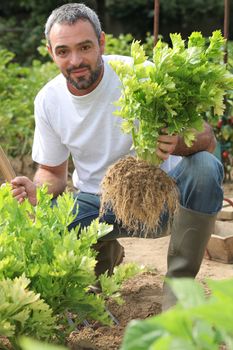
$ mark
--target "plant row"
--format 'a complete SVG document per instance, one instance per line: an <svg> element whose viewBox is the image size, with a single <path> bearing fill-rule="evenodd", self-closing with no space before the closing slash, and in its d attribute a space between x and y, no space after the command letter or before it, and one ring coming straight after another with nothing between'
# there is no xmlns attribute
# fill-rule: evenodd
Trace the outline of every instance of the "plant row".
<svg viewBox="0 0 233 350"><path fill-rule="evenodd" d="M81 324L86 320L90 322L94 320L110 326L111 322L105 306L106 297L114 296L119 298L118 294L121 283L141 270L134 264L123 265L116 270L114 277L108 277L106 273L98 278L102 288L102 293L97 294L92 291L97 282L95 274L96 252L93 248L96 241L112 230L112 226L95 221L87 228L82 230L78 227L69 231L68 226L75 217L73 195L68 192L57 198L57 205L51 206L51 195L47 194L45 187L37 190L38 204L34 207L26 200L20 205L11 195L10 185L0 187L0 311L0 335L6 337L10 342L14 350L19 348L18 339L20 335L28 336L45 341L64 343L65 338L73 328Z"/></svg>

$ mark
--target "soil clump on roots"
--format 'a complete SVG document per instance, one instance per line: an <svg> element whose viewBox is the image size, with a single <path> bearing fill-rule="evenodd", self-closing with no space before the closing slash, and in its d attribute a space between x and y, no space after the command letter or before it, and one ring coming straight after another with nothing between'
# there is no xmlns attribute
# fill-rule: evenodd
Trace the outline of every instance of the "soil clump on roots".
<svg viewBox="0 0 233 350"><path fill-rule="evenodd" d="M128 156L119 160L108 169L101 185L102 189L102 194L100 214L102 215L109 209L113 211L118 222L129 231L138 235L148 237L156 234L156 230L159 224L161 213L166 211L171 219L177 206L178 192L174 180L166 174L163 170L156 166L148 164L146 161L138 159L132 156Z"/></svg>

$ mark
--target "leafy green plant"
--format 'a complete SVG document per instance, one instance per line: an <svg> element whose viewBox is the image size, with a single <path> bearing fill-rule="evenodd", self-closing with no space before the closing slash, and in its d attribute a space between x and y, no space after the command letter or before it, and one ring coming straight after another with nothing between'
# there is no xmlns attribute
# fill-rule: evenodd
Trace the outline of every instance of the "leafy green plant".
<svg viewBox="0 0 233 350"><path fill-rule="evenodd" d="M177 306L162 314L143 321L131 321L126 330L121 350L173 350L177 349L196 350L202 349L209 350L219 350L221 345L225 345L228 350L233 349L233 332L232 328L233 318L233 280L211 281L213 280L206 281L211 293L210 297L206 298L203 288L195 280L181 278L170 281L171 286L178 299Z"/></svg>
<svg viewBox="0 0 233 350"><path fill-rule="evenodd" d="M76 213L71 213L74 205L73 194L67 193L57 199L57 206L51 207L51 195L47 194L45 188L38 189L38 203L36 207L31 206L27 200L20 205L12 196L8 185L0 189L0 265L0 279L20 277L25 272L25 276L31 280L31 288L35 293L39 293L48 305L52 308L54 315L61 314L59 319L66 319L66 314L69 310L77 315L77 323L87 318L98 320L104 323L110 323L105 310L105 305L103 297L88 292L89 286L96 283L94 268L96 263L95 257L96 253L91 246L96 243L97 239L111 230L109 225L95 221L87 228L82 230L77 240L78 231L73 229L70 233L67 228Z"/></svg>
<svg viewBox="0 0 233 350"><path fill-rule="evenodd" d="M187 49L179 34L171 34L172 48L159 41L153 52L153 65L144 65L147 58L143 48L137 41L132 44L131 53L133 60L132 67L121 62L111 62L121 80L122 84L122 95L117 104L121 108L115 113L125 119L122 128L125 133L132 133L134 147L138 157L152 164L158 164L162 162L156 155L155 147L156 141L163 128L167 128L169 134L182 134L188 146L194 139L194 130L201 130L206 112L213 111L214 116L222 116L224 109L224 103L223 98L227 90L232 89L233 78L223 63L223 52L224 40L219 30L215 31L210 39L209 46L205 46L205 38L198 32L192 33L188 40Z"/></svg>
<svg viewBox="0 0 233 350"><path fill-rule="evenodd" d="M17 337L21 335L29 336L33 336L38 339L45 340L51 339L55 329L55 319L52 315L52 309L41 299L39 294L36 294L28 289L30 282L31 281L24 276L22 276L13 280L7 279L0 280L0 336L7 336L13 346Z"/></svg>
<svg viewBox="0 0 233 350"><path fill-rule="evenodd" d="M87 228L82 229L79 234L79 227L68 232L68 227L75 216L73 194L68 192L58 197L56 206L51 206L51 197L45 187L38 188L37 193L38 204L34 207L26 200L21 204L12 196L10 185L6 184L0 188L0 307L0 334L9 338L14 350L19 349L18 341L20 334L38 339L53 341L58 340L63 341L66 335L76 326L85 320L97 320L105 324L112 324L105 306L106 298L118 296L122 282L143 270L135 264L127 264L117 268L114 276L108 277L104 275L100 277L103 291L99 294L93 293L91 286L95 285L97 281L95 275L96 253L92 247L100 238L112 230L112 227L96 220ZM68 324L69 319L73 321L72 326ZM30 292L27 288L30 282ZM36 348L40 345L36 343Z"/></svg>
<svg viewBox="0 0 233 350"><path fill-rule="evenodd" d="M51 308L54 316L60 315L56 322L66 322L68 312L75 314L75 324L81 323L84 319L97 320L106 324L111 324L105 309L105 298L110 297L120 289L122 282L143 270L135 264L126 264L116 269L114 276L109 277L105 275L100 277L104 292L98 295L90 292L90 286L95 285L97 281L95 276L96 252L92 247L100 238L112 230L111 226L104 223L100 223L96 219L89 227L82 229L79 234L79 227L70 231L68 227L75 217L73 193L68 192L58 197L56 206L51 206L52 195L48 194L45 187L38 188L37 194L38 204L34 207L26 200L21 204L11 196L10 185L0 187L0 281L7 278L12 279L19 277L23 274L30 280L30 287L35 293L39 293L41 297Z"/></svg>
<svg viewBox="0 0 233 350"><path fill-rule="evenodd" d="M129 34L121 34L117 37L115 37L111 34L106 34L106 39L105 54L109 55L110 54L116 54L129 56L131 51L130 48L133 41L133 37L132 34L128 33ZM147 32L143 42L143 47L147 56L152 59L153 55L154 42L154 38L151 34L150 32ZM43 49L42 52L44 52Z"/></svg>
<svg viewBox="0 0 233 350"><path fill-rule="evenodd" d="M110 55L108 54L113 54L126 55L126 56L130 54L130 46L133 40L133 36L129 33L130 34L120 34L119 37L115 37L111 34L106 34L106 39L105 54Z"/></svg>
<svg viewBox="0 0 233 350"><path fill-rule="evenodd" d="M145 271L145 268L134 263L127 263L129 264L125 264L115 267L113 276L108 276L107 273L100 275L99 279L101 286L102 291L105 296L106 297L110 297L115 299L119 304L123 303L123 301L120 295L120 289L122 285L122 283L130 278L134 277L136 275Z"/></svg>
<svg viewBox="0 0 233 350"><path fill-rule="evenodd" d="M145 268L141 266L141 267L134 263L124 264L117 266L114 270L114 274L111 276L107 276L107 273L100 276L100 282L103 295L108 298L112 298L120 304L124 302L120 296L120 291L123 282L127 280L144 271L145 271ZM17 341L20 345L20 349L25 350L65 350L66 348L54 345L39 342L33 339L26 337L22 337Z"/></svg>

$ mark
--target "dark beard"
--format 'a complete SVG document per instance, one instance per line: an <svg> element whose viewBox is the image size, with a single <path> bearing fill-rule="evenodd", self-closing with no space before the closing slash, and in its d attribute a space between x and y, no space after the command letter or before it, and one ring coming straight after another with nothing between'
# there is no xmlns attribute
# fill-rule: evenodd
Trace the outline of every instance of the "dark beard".
<svg viewBox="0 0 233 350"><path fill-rule="evenodd" d="M68 82L72 85L78 90L84 90L89 88L90 87L97 81L101 74L103 65L103 61L102 58L100 58L97 64L97 66L95 70L92 70L90 66L89 65L81 64L77 67L74 67L67 69L67 74L66 78ZM81 68L88 68L90 72L91 73L89 78L88 79L84 77L79 77L78 80L75 80L71 78L70 74L72 71L73 70L78 69Z"/></svg>

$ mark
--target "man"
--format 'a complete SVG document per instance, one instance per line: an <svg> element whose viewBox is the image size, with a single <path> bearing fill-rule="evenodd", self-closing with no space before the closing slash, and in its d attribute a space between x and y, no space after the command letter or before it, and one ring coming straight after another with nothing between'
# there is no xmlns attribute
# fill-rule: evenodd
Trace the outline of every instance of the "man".
<svg viewBox="0 0 233 350"><path fill-rule="evenodd" d="M36 187L46 183L50 192L56 197L64 191L67 183L67 168L69 155L72 155L75 168L73 182L78 191L77 195L79 207L79 214L70 227L80 224L87 227L93 219L98 217L99 212L100 192L99 185L109 165L130 152L132 141L130 136L122 133L120 128L121 118L112 115L115 109L113 102L120 97L120 82L116 74L108 64L109 60L120 59L130 63L131 58L120 56L104 56L105 37L96 14L83 4L72 3L64 5L53 11L46 23L45 32L49 53L62 73L44 86L35 99L35 116L36 124L32 156L39 165L32 183L27 177L16 177L12 182L14 196L21 202L26 196L32 204L36 205ZM209 125L205 124L204 131L196 135L196 140L191 148L187 147L180 136L161 135L157 147L157 154L164 162L162 167L175 179L180 192L180 209L173 222L171 233L171 240L168 253L168 266L167 277L195 277L199 270L207 242L212 232L217 213L221 207L223 196L221 185L223 174L221 163L211 154L215 147L215 138ZM115 225L115 230L98 243L96 248L99 252L96 270L97 275L107 270L111 274L115 265L119 264L123 258L123 248L115 238L128 234ZM164 310L176 301L165 283L164 292ZM109 213L104 219L109 223L115 224L114 213Z"/></svg>

